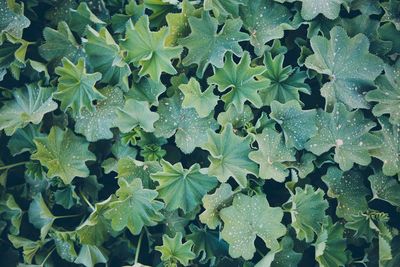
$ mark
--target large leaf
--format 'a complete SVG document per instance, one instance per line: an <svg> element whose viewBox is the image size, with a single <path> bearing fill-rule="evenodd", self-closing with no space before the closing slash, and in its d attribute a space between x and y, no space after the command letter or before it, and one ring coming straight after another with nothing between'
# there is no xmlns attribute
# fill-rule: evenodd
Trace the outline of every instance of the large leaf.
<svg viewBox="0 0 400 267"><path fill-rule="evenodd" d="M324 84L321 90L321 94L326 98L326 105L330 110L336 102L341 102L345 104L350 108L370 108L363 95L366 90L373 86L373 81L381 72L383 68L383 63L381 59L376 56L369 53L369 41L367 37L360 33L350 39L344 29L340 27L334 27L330 32L330 39L320 36L315 36L311 38L311 44L314 54L307 57L305 63L306 67L329 76L330 81Z"/></svg>
<svg viewBox="0 0 400 267"><path fill-rule="evenodd" d="M191 33L187 38L180 39L179 43L189 50L187 56L183 59L183 63L186 67L192 64L197 64L197 76L202 78L207 67L211 64L216 67L221 68L223 67L223 59L226 52L230 51L239 57L244 53L238 42L248 40L248 35L239 31L242 26L242 21L239 19L227 19L222 29L218 32L218 23L216 19L210 16L209 12L203 12L202 17L201 18L189 17L188 21L191 28Z"/></svg>
<svg viewBox="0 0 400 267"><path fill-rule="evenodd" d="M178 163L173 165L162 159L161 164L164 170L150 175L152 179L158 182L157 190L160 198L164 200L167 210L174 210L180 208L186 213L193 211L198 205L205 194L216 186L217 182L216 177L211 177L206 174L203 174L199 164L194 164L188 169L184 169L181 163Z"/></svg>
<svg viewBox="0 0 400 267"><path fill-rule="evenodd" d="M273 129L265 128L262 133L255 136L255 141L257 142L259 150L251 152L250 151L249 158L254 161L260 165L259 173L259 177L265 179L273 179L278 182L283 182L288 175L289 171L284 163L296 160L295 155L295 149L291 148L288 148L285 144L282 134L277 132Z"/></svg>
<svg viewBox="0 0 400 267"><path fill-rule="evenodd" d="M364 118L363 114L360 110L356 111L348 111L346 107L342 104L338 104L334 106L332 113L328 113L321 110L318 111L317 120L318 133L305 145L306 149L318 155L328 151L332 148L335 148L335 152L334 159L339 165L342 170L346 171L351 169L355 163L362 165L367 165L372 161L368 151L381 145L379 139L368 131L377 125L369 120Z"/></svg>
<svg viewBox="0 0 400 267"><path fill-rule="evenodd" d="M338 217L344 218L349 221L351 221L353 215L361 214L368 209L368 206L366 198L367 195L370 195L370 191L368 189L364 184L363 177L360 172L353 171L345 172L345 173L339 169L335 167L330 167L327 172L328 173L321 178L329 188L327 193L329 197L336 198L338 201L338 205L336 209L336 213Z"/></svg>
<svg viewBox="0 0 400 267"><path fill-rule="evenodd" d="M24 28L30 27L30 20L24 16L24 3L19 4L14 0L4 0L0 2L1 17L0 22L0 35L6 32L18 38L21 38L23 33Z"/></svg>
<svg viewBox="0 0 400 267"><path fill-rule="evenodd" d="M397 174L400 178L400 156L399 158L400 150L400 125L392 125L389 123L387 118L383 117L378 120L382 129L373 133L383 142L377 147L370 151L372 156L377 158L381 160L383 164L382 170L384 174L389 176L393 176Z"/></svg>
<svg viewBox="0 0 400 267"><path fill-rule="evenodd" d="M245 52L239 63L237 64L233 61L233 57L231 53L227 54L223 68L214 69L214 75L207 79L208 84L217 84L219 91L223 92L230 88L229 93L225 93L221 98L225 102L227 107L234 105L237 109L239 113L243 112L245 102L248 101L258 108L262 107L262 100L258 93L259 90L268 87L269 83L266 79L256 80L255 77L260 75L267 69L263 66L251 67L250 64L251 59L249 53Z"/></svg>
<svg viewBox="0 0 400 267"><path fill-rule="evenodd" d="M176 74L177 72L171 63L171 60L175 58L179 58L183 48L179 46L173 47L169 47L165 46L165 40L168 34L167 28L162 28L157 32L151 32L149 28L149 20L148 16L142 16L135 25L129 24L126 31L126 37L121 43L121 47L127 50L127 60L140 67L139 75L143 76L147 74L154 80L159 81L162 72L170 74Z"/></svg>
<svg viewBox="0 0 400 267"><path fill-rule="evenodd" d="M261 238L264 241L265 245L273 251L279 249L279 244L277 240L286 233L286 228L281 222L283 215L282 209L278 207L271 207L264 195L256 195L252 197L238 193L233 200L232 206L222 209L220 213L221 218L224 223L224 227L221 233L223 239L227 241L229 245L229 254L235 258L242 256L244 259L248 260L252 258L256 250L254 243L257 236Z"/></svg>
<svg viewBox="0 0 400 267"><path fill-rule="evenodd" d="M164 234L162 238L163 240L163 246L156 246L155 249L161 253L161 259L165 264L167 266L178 266L177 264L178 262L185 266L189 266L189 261L195 258L196 256L192 249L194 243L190 240L183 243L182 239L183 237L181 232L177 232L174 237L170 237Z"/></svg>
<svg viewBox="0 0 400 267"><path fill-rule="evenodd" d="M302 110L300 105L297 101L293 100L284 104L274 101L271 104L271 110L270 117L278 123L281 127L283 131L285 139L285 142L288 147L294 147L299 150L304 148L305 143L313 136L314 136L317 130L316 121L316 110Z"/></svg>
<svg viewBox="0 0 400 267"><path fill-rule="evenodd" d="M372 109L373 114L378 117L389 113L390 117L389 121L393 124L400 125L400 64L400 60L397 60L396 64L392 67L385 65L384 70L385 70L385 74L378 77L375 82L378 88L367 93L366 100L374 102L378 102Z"/></svg>
<svg viewBox="0 0 400 267"><path fill-rule="evenodd" d="M118 181L119 188L116 192L117 199L109 203L107 212L105 211L104 216L111 221L111 227L116 231L120 231L127 227L131 233L135 235L139 234L144 226L153 226L163 219L163 215L159 211L164 207L163 203L155 200L158 194L155 190L143 189L142 182L140 179L135 179L128 183L125 179L121 178Z"/></svg>
<svg viewBox="0 0 400 267"><path fill-rule="evenodd" d="M97 159L94 154L88 150L89 143L84 138L75 135L72 131L68 129L64 131L55 126L51 128L49 135L45 137L38 137L34 140L37 150L31 157L31 159L37 160L48 169L47 175L49 178L58 177L66 184L70 184L75 177L85 177L89 176L89 170L84 162Z"/></svg>
<svg viewBox="0 0 400 267"><path fill-rule="evenodd" d="M94 111L83 109L80 115L75 116L75 122L76 120L75 129L76 132L84 135L88 141L93 142L102 139L111 139L113 135L110 129L117 126L116 118L117 116L117 108L122 107L123 103L123 94L121 90L117 87L107 87L98 91L107 98L100 100L96 103Z"/></svg>
<svg viewBox="0 0 400 267"><path fill-rule="evenodd" d="M54 110L58 107L57 103L52 100L52 96L53 92L52 88L48 88L33 84L27 84L26 87L20 88L13 90L13 99L4 103L0 110L0 130L4 130L7 135L13 135L18 128L23 128L30 123L39 124L42 120L45 114Z"/></svg>
<svg viewBox="0 0 400 267"><path fill-rule="evenodd" d="M95 83L101 79L101 74L97 72L92 74L87 74L84 60L81 57L76 65L66 58L63 58L62 62L64 66L55 68L55 73L59 75L57 91L54 94L54 98L61 101L61 109L65 111L69 108L71 108L73 114L77 115L81 115L82 110L85 109L92 111L96 110L93 104L93 100L101 100L106 98L95 88Z"/></svg>
<svg viewBox="0 0 400 267"><path fill-rule="evenodd" d="M207 140L207 129L217 129L217 124L213 117L213 113L203 119L199 116L194 108L183 108L182 105L183 98L180 92L176 92L172 97L161 100L158 109L158 114L160 115L160 119L155 124L155 135L161 137L169 138L175 134L175 141L178 147L186 154L193 152L194 149L204 144Z"/></svg>
<svg viewBox="0 0 400 267"><path fill-rule="evenodd" d="M252 137L248 136L244 138L237 136L233 131L232 124L227 124L222 131L218 134L210 130L208 133L208 142L203 145L202 148L210 152L209 158L210 164L208 168L208 174L211 175L216 176L220 182L225 182L232 176L241 187L246 187L247 183L247 174L257 175L258 169L257 164L250 160L248 155L251 151L250 145Z"/></svg>

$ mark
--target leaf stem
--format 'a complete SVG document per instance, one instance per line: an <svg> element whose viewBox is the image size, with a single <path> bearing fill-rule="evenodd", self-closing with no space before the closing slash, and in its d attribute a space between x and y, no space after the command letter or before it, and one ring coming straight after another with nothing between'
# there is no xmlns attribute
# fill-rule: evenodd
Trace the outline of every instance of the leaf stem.
<svg viewBox="0 0 400 267"><path fill-rule="evenodd" d="M265 257L265 254L260 251L261 250L257 248L256 250L259 255L263 258Z"/></svg>
<svg viewBox="0 0 400 267"><path fill-rule="evenodd" d="M93 211L95 210L94 206L93 206L84 194L80 191L79 192L80 195L84 201L92 210Z"/></svg>
<svg viewBox="0 0 400 267"><path fill-rule="evenodd" d="M80 214L65 215L59 216L55 216L54 215L55 219L59 219L68 218L78 217L82 215L82 213L78 213Z"/></svg>
<svg viewBox="0 0 400 267"><path fill-rule="evenodd" d="M19 166L24 165L30 161L23 161L25 162L21 162L8 165L2 166L1 165L0 170L4 170Z"/></svg>
<svg viewBox="0 0 400 267"><path fill-rule="evenodd" d="M56 248L55 245L50 251L48 254L44 259L40 265L40 266L44 266L44 265L53 252Z"/></svg>
<svg viewBox="0 0 400 267"><path fill-rule="evenodd" d="M139 237L138 244L137 242L137 247L135 253L134 265L136 265L138 262L140 251L142 241L143 237L144 231L141 231L141 233Z"/></svg>

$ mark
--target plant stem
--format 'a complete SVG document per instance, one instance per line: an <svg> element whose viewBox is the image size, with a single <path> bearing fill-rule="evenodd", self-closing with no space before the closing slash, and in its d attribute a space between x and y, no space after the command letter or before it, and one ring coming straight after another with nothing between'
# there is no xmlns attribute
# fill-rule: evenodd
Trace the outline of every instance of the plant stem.
<svg viewBox="0 0 400 267"><path fill-rule="evenodd" d="M57 247L53 247L46 257L44 259L40 265L40 266L44 266L44 265L53 252L56 248Z"/></svg>
<svg viewBox="0 0 400 267"><path fill-rule="evenodd" d="M135 266L138 262L140 252L141 244L143 237L143 235L144 231L142 231L139 237L138 244L137 242L137 247L135 253L135 258L134 260Z"/></svg>
<svg viewBox="0 0 400 267"><path fill-rule="evenodd" d="M92 210L93 211L95 210L94 206L90 203L86 196L80 191L79 192L80 195L84 201Z"/></svg>
<svg viewBox="0 0 400 267"><path fill-rule="evenodd" d="M82 215L82 213L78 214L66 215L59 216L55 216L55 219L59 219L68 218L78 217Z"/></svg>
<svg viewBox="0 0 400 267"><path fill-rule="evenodd" d="M22 165L24 165L30 161L23 161L25 162L21 162L8 165L2 166L1 165L0 170L4 170L8 169Z"/></svg>

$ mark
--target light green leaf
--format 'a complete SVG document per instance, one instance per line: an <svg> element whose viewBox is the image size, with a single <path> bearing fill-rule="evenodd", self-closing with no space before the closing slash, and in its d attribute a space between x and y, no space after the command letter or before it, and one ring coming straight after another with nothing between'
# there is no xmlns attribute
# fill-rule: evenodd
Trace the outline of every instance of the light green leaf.
<svg viewBox="0 0 400 267"><path fill-rule="evenodd" d="M0 201L0 217L3 221L4 220L9 223L9 232L13 235L19 235L20 233L20 229L23 213L22 209L19 206L15 201L15 199L12 194L5 193Z"/></svg>
<svg viewBox="0 0 400 267"><path fill-rule="evenodd" d="M262 133L255 136L255 141L257 142L259 150L251 152L250 151L249 158L260 165L259 173L259 177L263 179L273 179L278 182L284 182L285 178L289 175L289 169L282 163L296 160L295 155L295 149L286 147L283 138L282 134L277 132L274 130L269 128L265 128Z"/></svg>
<svg viewBox="0 0 400 267"><path fill-rule="evenodd" d="M8 238L14 247L18 249L21 248L23 249L23 257L25 262L29 264L31 264L35 256L40 249L46 244L48 240L41 241L43 240L33 241L32 240L22 237L18 236L8 235ZM29 265L26 267L33 266L37 266L35 265Z"/></svg>
<svg viewBox="0 0 400 267"><path fill-rule="evenodd" d="M182 103L182 107L187 108L194 108L197 112L201 118L207 117L214 109L217 104L219 97L213 94L214 87L212 86L208 87L203 93L199 83L195 78L191 78L187 84L181 84L179 87L184 96L183 102Z"/></svg>
<svg viewBox="0 0 400 267"><path fill-rule="evenodd" d="M148 74L154 81L159 81L162 72L170 74L176 74L177 72L170 61L175 58L179 58L183 48L179 46L171 47L164 46L165 40L168 34L168 29L164 27L157 32L151 32L149 28L149 19L147 15L141 17L135 25L129 24L126 31L126 37L121 43L121 47L128 51L126 60L141 67L139 73L140 77Z"/></svg>
<svg viewBox="0 0 400 267"><path fill-rule="evenodd" d="M208 174L211 175L216 176L221 183L225 182L232 176L241 187L246 187L247 183L247 174L258 175L258 168L256 164L249 159L248 155L251 151L250 145L251 141L250 135L245 138L235 135L231 124L227 124L222 131L218 134L210 130L208 133L208 142L201 147L210 153L209 159L210 165L208 168Z"/></svg>
<svg viewBox="0 0 400 267"><path fill-rule="evenodd" d="M75 9L70 10L70 17L68 23L68 24L72 30L76 32L80 35L81 35L91 26L102 25L107 24L101 20L94 14L93 14L88 5L86 2L81 2L77 8Z"/></svg>
<svg viewBox="0 0 400 267"><path fill-rule="evenodd" d="M69 262L74 262L74 261L77 257L78 256L75 250L74 245L73 238L74 240L74 232L67 232L53 231L50 235L54 241L57 253L61 258Z"/></svg>
<svg viewBox="0 0 400 267"><path fill-rule="evenodd" d="M117 174L118 172L117 178L123 178L129 182L136 178L141 178L144 188L154 189L155 187L153 182L151 179L151 174L162 171L162 168L159 162L153 161L143 162L135 160L130 157L124 157L120 159L119 158L117 168Z"/></svg>
<svg viewBox="0 0 400 267"><path fill-rule="evenodd" d="M237 129L243 127L245 124L254 119L254 115L251 109L248 105L244 104L244 108L242 113L239 113L237 109L234 105L230 105L227 110L218 114L217 120L219 124L223 127L224 127L228 124L232 124L233 128Z"/></svg>
<svg viewBox="0 0 400 267"><path fill-rule="evenodd" d="M382 170L385 175L389 176L393 176L397 174L400 178L400 125L391 125L386 117L380 117L379 121L381 128L379 131L373 132L377 137L381 139L382 143L377 147L370 151L371 155L379 159L383 162Z"/></svg>
<svg viewBox="0 0 400 267"><path fill-rule="evenodd" d="M133 83L131 89L127 92L126 96L129 98L133 98L139 101L145 101L149 102L150 106L158 106L159 104L158 99L161 94L166 91L166 88L164 84L160 82L156 82L150 79L144 77L142 78L141 78L139 82L135 83Z"/></svg>
<svg viewBox="0 0 400 267"><path fill-rule="evenodd" d="M103 263L107 264L108 260L108 258L106 254L100 249L96 246L90 245L83 245L80 250L79 254L74 263L83 265L86 267L93 267L97 264L99 263Z"/></svg>
<svg viewBox="0 0 400 267"><path fill-rule="evenodd" d="M267 69L262 75L271 83L267 87L260 91L260 95L262 99L264 105L271 105L272 100L275 100L281 103L285 103L292 100L295 100L301 103L299 93L300 92L310 95L311 93L311 89L308 84L304 82L307 77L306 73L297 69L293 69L290 65L283 67L284 55L280 54L273 58L269 52L264 55L264 64Z"/></svg>
<svg viewBox="0 0 400 267"><path fill-rule="evenodd" d="M102 27L98 32L88 26L86 36L87 40L84 43L85 51L89 62L95 72L100 72L102 75L100 82L110 85L119 86L124 91L128 91L128 76L131 75L131 71L127 63L125 63L123 53L120 48L106 28Z"/></svg>
<svg viewBox="0 0 400 267"><path fill-rule="evenodd" d="M30 26L30 20L24 16L24 3L18 3L14 0L4 0L0 2L1 17L0 22L0 36L5 32L10 34L18 38L22 38L23 30Z"/></svg>
<svg viewBox="0 0 400 267"><path fill-rule="evenodd" d="M106 98L97 102L93 111L90 111L86 109L82 110L80 115L75 116L75 132L79 133L84 135L88 141L93 142L103 139L110 139L113 137L113 133L110 130L110 128L117 127L116 117L117 119L118 108L123 107L123 94L119 87L107 87L98 91Z"/></svg>
<svg viewBox="0 0 400 267"><path fill-rule="evenodd" d="M234 194L231 187L228 183L222 183L215 191L214 193L210 194L204 196L202 200L204 209L205 209L199 216L200 221L205 224L211 229L216 229L221 223L219 215L219 211L223 208L227 207L231 202L233 198Z"/></svg>
<svg viewBox="0 0 400 267"><path fill-rule="evenodd" d="M38 124L42 121L44 115L47 113L57 109L57 103L52 100L53 88L41 87L40 85L28 84L24 87L15 89L12 92L14 100L4 101L4 105L0 108L0 130L4 130L7 135L13 135L17 129L26 127L29 123Z"/></svg>
<svg viewBox="0 0 400 267"><path fill-rule="evenodd" d="M135 23L137 22L139 18L143 15L145 11L145 7L143 3L137 4L136 1L130 0L125 6L124 11L121 15L121 13L117 13L111 16L111 24L113 29L115 33L121 33L125 32L127 24L131 22L129 21L131 20Z"/></svg>
<svg viewBox="0 0 400 267"><path fill-rule="evenodd" d="M315 258L321 267L335 267L346 266L347 261L346 246L346 240L343 236L344 228L341 224L337 223L336 222L333 226L331 221L329 220L328 224L325 225L323 229L319 234L315 244Z"/></svg>
<svg viewBox="0 0 400 267"><path fill-rule="evenodd" d="M385 176L383 173L380 172L375 174L367 177L371 184L371 188L373 195L373 199L380 199L389 203L395 206L400 207L400 185L398 181L394 178Z"/></svg>
<svg viewBox="0 0 400 267"><path fill-rule="evenodd" d="M224 25L218 33L218 23L216 19L210 16L209 12L203 12L202 17L198 18L192 16L188 19L191 30L191 34L187 37L179 40L179 43L188 49L189 51L187 55L183 60L183 64L186 66L193 64L197 65L196 75L200 78L202 78L207 67L211 64L218 68L222 68L224 64L223 61L225 53L229 51L238 56L242 55L243 51L238 42L244 41L250 39L247 34L240 32L240 28L242 27L242 21L239 19L230 19L226 20Z"/></svg>
<svg viewBox="0 0 400 267"><path fill-rule="evenodd" d="M75 177L85 177L89 176L89 170L84 162L97 159L94 154L88 150L89 143L83 138L75 135L72 131L68 129L65 132L56 126L51 128L49 135L45 137L39 137L34 140L37 150L30 158L34 160L39 160L42 165L48 168L47 176L50 178L55 177L59 177L66 184L70 184Z"/></svg>
<svg viewBox="0 0 400 267"><path fill-rule="evenodd" d="M321 90L321 94L326 100L326 107L331 109L336 102L341 102L345 104L350 108L370 108L367 102L364 98L364 92L373 86L373 81L381 72L383 68L383 63L381 59L374 55L369 53L369 41L367 37L361 33L351 38L349 37L344 29L340 27L334 27L330 32L330 40L320 36L315 36L311 38L311 44L314 54L307 57L305 61L306 67L329 76L330 81L324 84Z"/></svg>
<svg viewBox="0 0 400 267"><path fill-rule="evenodd" d="M238 193L233 200L232 206L225 208L220 211L221 218L224 223L224 227L221 233L223 239L227 241L229 245L229 253L233 258L237 258L241 256L246 260L252 259L256 249L254 242L257 236L263 240L266 246L273 251L279 249L279 244L277 239L286 234L286 228L281 222L283 215L282 209L278 207L270 207L269 203L264 195L256 195L252 197Z"/></svg>
<svg viewBox="0 0 400 267"><path fill-rule="evenodd" d="M304 191L301 187L296 187L295 194L291 198L292 207L290 211L292 220L291 226L295 229L298 240L304 240L304 238L306 242L312 242L314 239L314 234L320 233L322 226L325 222L327 217L325 211L329 206L328 202L324 198L324 192L320 189L314 190L311 185L306 185Z"/></svg>
<svg viewBox="0 0 400 267"><path fill-rule="evenodd" d="M34 225L37 229L40 229L40 233L41 241L45 239L54 222L56 218L51 212L47 206L42 196L42 194L38 193L33 199L29 207L28 214L29 218L29 222Z"/></svg>
<svg viewBox="0 0 400 267"><path fill-rule="evenodd" d="M203 6L206 11L212 10L215 17L225 17L230 16L237 17L239 14L239 7L242 6L246 6L249 0L204 0ZM252 0L250 0L251 3Z"/></svg>
<svg viewBox="0 0 400 267"><path fill-rule="evenodd" d="M300 105L297 101L293 100L282 104L276 101L271 102L271 110L270 117L280 125L283 131L285 139L285 142L288 147L294 147L299 150L304 148L305 143L313 136L314 136L317 130L316 123L316 110L302 110Z"/></svg>
<svg viewBox="0 0 400 267"><path fill-rule="evenodd" d="M216 178L209 176L201 170L199 164L194 164L188 169L184 169L181 163L177 163L173 165L162 159L161 164L164 170L151 174L152 179L158 182L157 190L161 199L166 203L166 209L170 211L180 208L186 213L193 211L201 202L201 200L206 193L213 189L218 183Z"/></svg>
<svg viewBox="0 0 400 267"><path fill-rule="evenodd" d="M386 64L384 67L385 74L378 77L375 82L377 89L368 92L365 98L367 101L378 102L373 108L372 111L375 116L379 117L385 114L389 114L390 118L390 123L400 125L400 64L400 60L397 60L396 64L392 67Z"/></svg>
<svg viewBox="0 0 400 267"><path fill-rule="evenodd" d="M284 30L295 30L300 24L300 18L292 19L292 12L283 5L277 3L272 0L249 0L247 5L240 6L240 15L243 21L244 28L250 33L250 43L254 46L256 56L260 56L265 52L267 42L284 37Z"/></svg>
<svg viewBox="0 0 400 267"><path fill-rule="evenodd" d="M86 73L85 61L81 57L76 65L66 58L63 58L62 62L64 66L55 68L55 73L60 76L58 80L58 85L57 90L54 94L54 98L61 101L61 109L64 111L71 107L73 115L81 115L82 110L86 108L87 110L91 111L95 110L93 103L94 100L101 100L106 98L95 88L95 83L101 79L101 74L97 72L92 74Z"/></svg>
<svg viewBox="0 0 400 267"><path fill-rule="evenodd" d="M121 178L118 181L119 188L116 192L117 199L108 204L108 210L103 214L107 219L111 220L112 229L116 231L120 231L127 227L131 233L135 235L139 234L144 226L153 226L163 219L163 215L159 211L164 207L163 203L155 200L158 194L155 190L143 189L142 183L141 179L133 179L129 184L125 179Z"/></svg>
<svg viewBox="0 0 400 267"><path fill-rule="evenodd" d="M315 136L306 144L305 148L315 154L320 155L334 147L335 151L334 159L339 165L342 170L346 171L351 169L355 163L366 166L372 161L368 150L376 148L380 145L380 139L369 132L376 124L365 118L361 110L352 111L348 111L344 105L339 103L335 105L332 113L327 113L321 110L318 111L317 120L317 126L318 130Z"/></svg>
<svg viewBox="0 0 400 267"><path fill-rule="evenodd" d="M174 237L170 237L164 234L162 238L163 240L163 246L156 246L155 249L161 253L161 260L168 266L177 266L178 262L185 266L189 266L189 261L195 259L196 255L192 250L194 243L190 240L183 243L182 239L183 237L181 232L177 232Z"/></svg>
<svg viewBox="0 0 400 267"><path fill-rule="evenodd" d="M230 88L229 93L225 93L221 98L225 102L227 107L234 105L237 109L239 113L243 112L245 102L248 101L258 108L262 107L262 100L258 93L258 91L268 86L270 82L264 79L260 80L256 80L255 77L265 72L266 68L264 66L250 67L251 59L249 53L246 51L238 64L233 61L233 55L229 52L225 58L225 62L223 68L214 69L214 75L208 78L207 81L210 84L217 84L220 92L223 92Z"/></svg>
<svg viewBox="0 0 400 267"><path fill-rule="evenodd" d="M20 76L21 70L26 67L27 60L25 59L27 51L29 45L34 44L25 40L14 37L8 34L3 34L5 35L0 35L0 81L2 81L8 70L14 79L19 80Z"/></svg>
<svg viewBox="0 0 400 267"><path fill-rule="evenodd" d="M126 133L138 126L142 127L146 132L154 132L153 124L161 117L155 112L151 111L148 103L144 101L138 101L134 99L127 99L123 108L120 108L116 111L117 115L117 119L115 123L122 132Z"/></svg>
<svg viewBox="0 0 400 267"><path fill-rule="evenodd" d="M207 140L207 130L210 129L214 130L217 129L217 124L211 113L208 117L202 118L198 115L195 109L191 108L183 108L182 106L183 96L178 90L172 97L161 100L158 109L158 114L160 115L160 119L154 124L156 137L162 137L169 138L175 134L175 141L178 147L186 154L192 153L195 148L203 145Z"/></svg>
<svg viewBox="0 0 400 267"><path fill-rule="evenodd" d="M77 63L78 59L85 56L83 49L77 42L71 31L66 23L63 21L58 24L57 30L47 27L43 29L43 34L45 41L39 48L39 54L48 62L52 61L58 65L61 61L64 56L72 62Z"/></svg>
<svg viewBox="0 0 400 267"><path fill-rule="evenodd" d="M362 173L354 171L344 172L339 169L335 167L330 167L328 170L326 175L322 176L322 180L329 188L327 193L329 197L336 198L338 202L338 205L336 209L336 215L341 218L345 218L347 221L351 221L353 215L360 214L364 212L368 209L368 205L366 200L366 196L371 194L368 189L364 184Z"/></svg>

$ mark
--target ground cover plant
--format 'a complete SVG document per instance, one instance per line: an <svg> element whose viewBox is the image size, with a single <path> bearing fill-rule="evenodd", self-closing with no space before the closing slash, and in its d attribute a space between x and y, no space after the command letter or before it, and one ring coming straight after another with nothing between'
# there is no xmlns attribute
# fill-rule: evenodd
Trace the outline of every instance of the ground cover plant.
<svg viewBox="0 0 400 267"><path fill-rule="evenodd" d="M399 267L400 261L400 0L198 0L0 0L0 266L87 266L139 266L341 267Z"/></svg>

